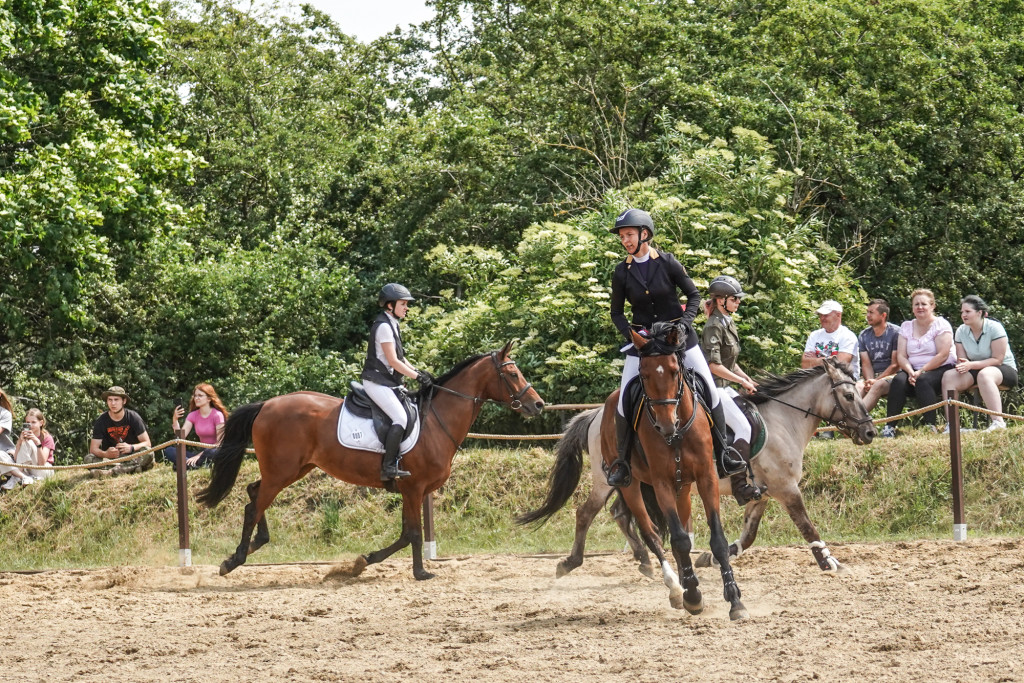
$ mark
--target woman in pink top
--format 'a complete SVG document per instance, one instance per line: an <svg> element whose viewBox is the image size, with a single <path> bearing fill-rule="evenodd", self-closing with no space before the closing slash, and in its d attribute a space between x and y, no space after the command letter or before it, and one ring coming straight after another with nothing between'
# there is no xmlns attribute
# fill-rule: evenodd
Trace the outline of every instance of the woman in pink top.
<svg viewBox="0 0 1024 683"><path fill-rule="evenodd" d="M13 461L23 467L10 469L11 478L1 488L8 489L13 488L19 479L23 485L52 476L54 471L33 469L33 465L54 465L55 442L52 436L46 429L46 418L38 408L31 408L26 414L22 430L16 445L15 455Z"/></svg>
<svg viewBox="0 0 1024 683"><path fill-rule="evenodd" d="M955 366L955 357L953 349L953 332L950 323L943 318L935 315L935 297L929 289L915 289L911 296L914 319L902 322L896 358L900 371L893 377L888 397L887 416L891 417L902 414L907 396L914 395L921 407L939 402L943 374ZM922 415L925 423L935 432L936 414L932 409ZM884 425L882 437L893 437L898 420Z"/></svg>
<svg viewBox="0 0 1024 683"><path fill-rule="evenodd" d="M183 427L179 427L179 420L186 414L182 405L175 406L172 418L172 428L176 435L181 429L185 439L195 427L196 436L201 443L210 444L218 444L227 418L228 412L211 384L199 383L194 389L189 406L189 412L185 420ZM186 463L188 470L210 465L217 456L217 448L200 450L194 449L186 449ZM164 459L171 463L172 467L177 463L177 446L168 446L163 453Z"/></svg>

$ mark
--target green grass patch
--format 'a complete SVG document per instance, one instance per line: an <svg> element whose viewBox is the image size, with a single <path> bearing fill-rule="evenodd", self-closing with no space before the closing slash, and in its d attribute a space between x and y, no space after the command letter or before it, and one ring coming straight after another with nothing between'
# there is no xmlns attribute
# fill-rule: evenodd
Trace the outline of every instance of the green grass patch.
<svg viewBox="0 0 1024 683"><path fill-rule="evenodd" d="M160 465L148 473L95 481L79 474L65 474L0 495L0 534L5 539L0 570L136 565L176 565L178 538L175 473ZM826 541L872 541L952 537L951 478L947 437L908 430L903 436L858 448L847 440L813 441L805 453L802 487L810 517ZM574 509L589 493L589 475L570 504L542 528L515 526L514 517L542 504L554 452L540 447L527 449L471 448L457 454L451 478L435 497L435 527L441 556L478 553L567 553L574 534ZM272 541L250 559L254 562L337 560L374 550L393 542L400 530L401 497L378 490L359 488L337 481L317 470L282 492L267 513ZM970 432L963 435L967 522L970 535L1017 536L1024 534L1024 428L996 432ZM246 483L259 478L256 462L246 461L232 494L213 511L189 502L190 540L195 564L218 564L239 544ZM757 545L804 543L790 519L776 502L771 502L761 525ZM588 551L622 550L624 541L609 514L601 513L590 533ZM723 517L730 540L739 534L743 516L730 498L722 498ZM701 506L695 502L698 544L706 545L707 533ZM189 473L191 494L207 484L208 472Z"/></svg>

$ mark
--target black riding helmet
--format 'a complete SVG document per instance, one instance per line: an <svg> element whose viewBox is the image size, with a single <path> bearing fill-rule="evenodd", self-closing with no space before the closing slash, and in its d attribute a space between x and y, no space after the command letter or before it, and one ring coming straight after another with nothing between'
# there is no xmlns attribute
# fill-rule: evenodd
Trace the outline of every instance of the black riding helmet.
<svg viewBox="0 0 1024 683"><path fill-rule="evenodd" d="M631 208L624 211L617 217L614 226L609 231L617 235L622 228L633 227L640 229L640 239L636 251L639 251L643 243L648 242L653 238L655 230L653 221L649 213L640 209ZM643 230L647 229L647 237L643 238Z"/></svg>
<svg viewBox="0 0 1024 683"><path fill-rule="evenodd" d="M717 277L709 284L708 291L709 295L713 297L720 297L737 296L741 298L747 294L742 291L741 285L737 279L727 275L722 275Z"/></svg>
<svg viewBox="0 0 1024 683"><path fill-rule="evenodd" d="M381 290L378 297L378 303L380 307L384 307L389 303L393 303L399 300L414 301L415 299L407 288L401 284L393 283L387 283Z"/></svg>

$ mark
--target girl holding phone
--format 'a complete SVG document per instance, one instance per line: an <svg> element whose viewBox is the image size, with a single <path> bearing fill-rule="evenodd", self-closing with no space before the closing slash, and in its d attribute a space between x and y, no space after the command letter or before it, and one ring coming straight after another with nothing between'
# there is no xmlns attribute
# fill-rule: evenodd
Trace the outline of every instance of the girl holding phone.
<svg viewBox="0 0 1024 683"><path fill-rule="evenodd" d="M198 441L207 444L218 444L229 413L211 384L201 383L194 388L183 426L179 426L179 422L186 412L181 402L177 400L172 415L172 429L176 434L183 429L183 438L187 438L194 427ZM207 450L186 450L186 469L194 469L211 464L217 455L217 448ZM163 450L163 457L174 467L177 462L177 446L169 446Z"/></svg>

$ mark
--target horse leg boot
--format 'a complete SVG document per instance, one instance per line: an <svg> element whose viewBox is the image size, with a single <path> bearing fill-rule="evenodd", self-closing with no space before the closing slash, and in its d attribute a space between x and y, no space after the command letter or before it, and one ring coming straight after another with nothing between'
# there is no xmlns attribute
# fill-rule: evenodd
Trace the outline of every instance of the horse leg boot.
<svg viewBox="0 0 1024 683"><path fill-rule="evenodd" d="M748 502L761 499L763 492L753 481L753 474L749 467L751 445L746 440L734 440L733 447L746 463L743 470L730 475L731 488L737 503L741 506L745 506ZM748 471L751 476L748 478Z"/></svg>
<svg viewBox="0 0 1024 683"><path fill-rule="evenodd" d="M399 425L391 425L385 437L385 453L383 458L381 474L381 481L410 477L410 472L400 469L399 464L400 457L399 452L401 442L405 427Z"/></svg>
<svg viewBox="0 0 1024 683"><path fill-rule="evenodd" d="M618 456L608 469L607 476L608 486L619 487L629 486L631 482L631 468L630 464L632 440L632 430L629 420L616 412L615 417Z"/></svg>

